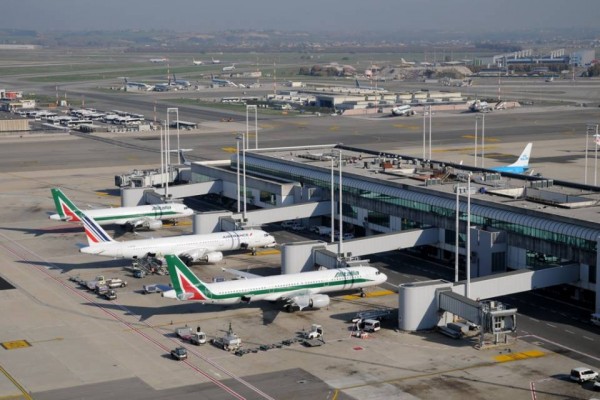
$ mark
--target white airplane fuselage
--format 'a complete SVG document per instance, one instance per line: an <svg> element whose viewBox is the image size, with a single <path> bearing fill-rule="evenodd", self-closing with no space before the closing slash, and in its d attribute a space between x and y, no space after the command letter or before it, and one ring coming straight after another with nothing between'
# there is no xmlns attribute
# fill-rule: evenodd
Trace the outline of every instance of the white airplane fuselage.
<svg viewBox="0 0 600 400"><path fill-rule="evenodd" d="M93 219L100 225L116 224L123 225L144 219L155 220L167 220L187 217L193 215L194 211L185 205L177 203L171 204L162 204L128 207L109 208L86 210L86 214ZM49 219L56 220L62 220L59 214L52 214Z"/></svg>
<svg viewBox="0 0 600 400"><path fill-rule="evenodd" d="M261 230L243 230L197 235L188 235L151 239L134 240L125 242L107 242L97 243L80 249L81 253L108 257L129 259L145 257L149 252L161 258L166 254L187 254L196 259L206 253L236 250L244 248L254 248L271 246L275 244L275 240L273 236Z"/></svg>
<svg viewBox="0 0 600 400"><path fill-rule="evenodd" d="M229 305L244 302L243 297L247 295L248 301L276 301L287 297L313 295L333 292L337 291L354 290L382 284L387 280L387 276L375 268L366 266L335 269L281 275L228 281L215 283L205 283L206 290L202 293L198 292L194 297L188 298L204 304L216 304ZM163 297L170 298L177 298L175 290L163 292Z"/></svg>

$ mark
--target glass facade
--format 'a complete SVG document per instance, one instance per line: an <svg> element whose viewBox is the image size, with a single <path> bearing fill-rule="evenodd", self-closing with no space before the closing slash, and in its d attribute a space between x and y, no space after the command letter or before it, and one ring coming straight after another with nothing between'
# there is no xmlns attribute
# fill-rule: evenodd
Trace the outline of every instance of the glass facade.
<svg viewBox="0 0 600 400"><path fill-rule="evenodd" d="M343 181L343 194L374 201L369 214L368 220L389 228L389 215L385 215L385 205L392 205L401 207L408 210L413 210L446 218L455 218L455 209L451 207L446 207L430 204L412 199L393 196L389 194L350 186L349 181L357 181L351 178ZM518 223L489 218L472 211L471 216L471 224L501 230L512 234L535 238L550 242L568 246L591 252L597 252L597 242L593 240L588 240L574 236L523 225ZM272 169L249 161L246 170L291 180L296 180L304 184L324 188L327 192L331 187L330 175L326 173L310 173L300 168L290 168L289 170L274 164ZM423 226L423 221L407 221L407 225L412 225L416 227ZM389 192L394 190L381 185L370 185ZM461 213L460 220L466 222L466 213ZM333 189L337 192L337 183ZM323 177L323 179L315 178L315 176ZM448 243L455 243L453 239Z"/></svg>

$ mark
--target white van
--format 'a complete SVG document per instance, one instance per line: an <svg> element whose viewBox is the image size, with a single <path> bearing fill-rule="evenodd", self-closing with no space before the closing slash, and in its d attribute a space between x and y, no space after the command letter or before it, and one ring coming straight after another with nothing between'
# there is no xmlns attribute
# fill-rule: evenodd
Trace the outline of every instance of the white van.
<svg viewBox="0 0 600 400"><path fill-rule="evenodd" d="M379 320L371 319L367 319L363 321L364 325L362 329L367 332L375 332L380 330L380 322Z"/></svg>
<svg viewBox="0 0 600 400"><path fill-rule="evenodd" d="M575 381L580 383L588 381L594 381L598 377L598 373L586 367L579 367L571 370L570 377L571 380Z"/></svg>

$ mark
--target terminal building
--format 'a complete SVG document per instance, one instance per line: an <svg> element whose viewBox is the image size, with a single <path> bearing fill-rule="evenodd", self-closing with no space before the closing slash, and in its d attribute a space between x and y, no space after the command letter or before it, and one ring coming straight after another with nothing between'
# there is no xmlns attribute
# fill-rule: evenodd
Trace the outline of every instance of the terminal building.
<svg viewBox="0 0 600 400"><path fill-rule="evenodd" d="M400 286L400 329L412 330L431 328L439 323L441 305L456 305L456 296L461 297L461 305L453 314L474 306L479 301L504 295L562 284L572 299L584 302L600 313L600 293L598 279L600 228L600 188L593 186L586 186L539 177L501 173L484 169L420 159L392 153L382 153L340 145L266 149L244 149L221 162L194 162L191 166L191 185L170 187L172 198L213 193L239 206L238 210L201 213L195 216L194 233L202 233L293 219L304 226L332 226L340 233L353 232L355 239L332 241L327 238L287 244L282 248L282 273L308 271L320 266L330 268L348 265L370 254L413 248L450 265L459 253L459 278L455 282L437 281ZM124 205L156 201L148 198L150 192L134 188L122 190ZM405 308L408 300L418 298L419 307ZM432 299L430 303L422 300L425 296Z"/></svg>

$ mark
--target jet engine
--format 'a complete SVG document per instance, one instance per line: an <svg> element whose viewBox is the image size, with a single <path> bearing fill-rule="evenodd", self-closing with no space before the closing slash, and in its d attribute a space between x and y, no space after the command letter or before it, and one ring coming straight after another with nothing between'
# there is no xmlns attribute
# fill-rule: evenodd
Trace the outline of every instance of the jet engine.
<svg viewBox="0 0 600 400"><path fill-rule="evenodd" d="M285 307L286 311L291 312L295 310L302 310L305 308L322 308L328 306L330 303L330 299L328 295L320 294L314 294L312 295L308 295L296 296L290 299L290 301Z"/></svg>
<svg viewBox="0 0 600 400"><path fill-rule="evenodd" d="M328 306L330 303L330 299L328 295L322 294L318 294L310 296L309 301L309 306L315 308L322 308Z"/></svg>
<svg viewBox="0 0 600 400"><path fill-rule="evenodd" d="M143 225L145 226L150 230L157 230L161 228L162 228L163 224L161 220L149 220Z"/></svg>
<svg viewBox="0 0 600 400"><path fill-rule="evenodd" d="M223 260L223 253L221 252L209 252L204 255L204 261L208 263L214 263L219 262Z"/></svg>

